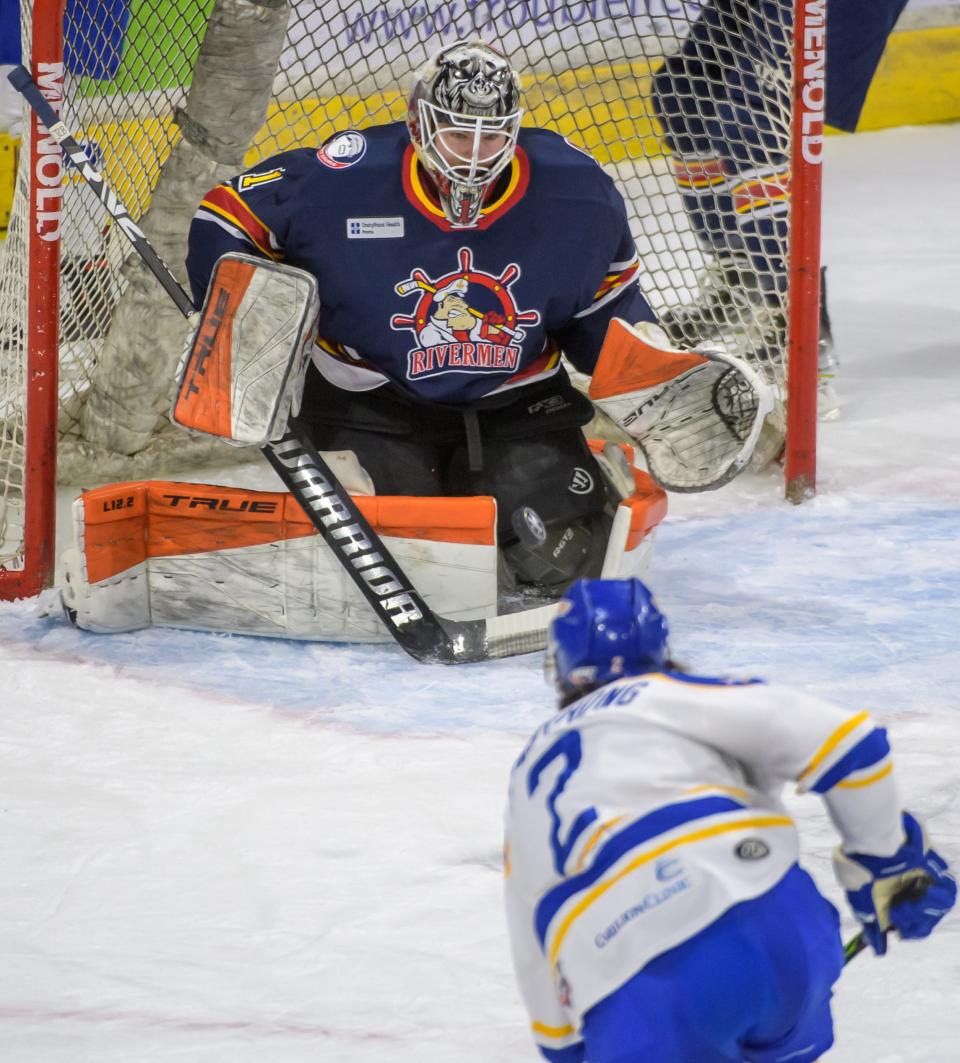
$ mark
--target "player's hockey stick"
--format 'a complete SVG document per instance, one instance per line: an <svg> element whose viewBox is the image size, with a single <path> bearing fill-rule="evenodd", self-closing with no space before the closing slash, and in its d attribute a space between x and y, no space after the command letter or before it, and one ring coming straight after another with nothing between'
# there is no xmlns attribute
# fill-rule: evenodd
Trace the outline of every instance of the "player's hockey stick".
<svg viewBox="0 0 960 1063"><path fill-rule="evenodd" d="M858 932L856 935L845 943L843 953L844 957L843 962L845 966L854 958L862 952L867 946L867 942L863 932Z"/></svg>
<svg viewBox="0 0 960 1063"><path fill-rule="evenodd" d="M438 616L430 609L337 478L305 436L295 420L291 421L284 436L261 450L393 638L418 661L451 664L473 662L535 651L543 647L546 628L557 607L550 605L487 619L459 621ZM8 80L24 97L180 311L188 318L197 311L192 300L147 240L122 203L45 98L26 68L18 65L8 75Z"/></svg>

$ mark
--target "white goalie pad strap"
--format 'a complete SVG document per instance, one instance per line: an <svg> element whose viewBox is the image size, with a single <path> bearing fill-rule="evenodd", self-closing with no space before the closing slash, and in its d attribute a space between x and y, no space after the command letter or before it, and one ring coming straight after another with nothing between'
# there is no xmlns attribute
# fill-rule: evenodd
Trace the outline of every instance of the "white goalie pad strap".
<svg viewBox="0 0 960 1063"><path fill-rule="evenodd" d="M652 476L666 489L684 493L719 488L748 466L764 420L775 404L772 389L755 370L739 359L720 350L677 351L664 346L662 330L645 324L633 327L615 318L611 323L590 385L589 398L640 445Z"/></svg>
<svg viewBox="0 0 960 1063"><path fill-rule="evenodd" d="M216 262L202 311L190 337L178 371L178 388L171 419L185 428L220 437L236 445L262 445L283 435L290 415L298 412L306 369L320 308L316 279L302 270L239 253L228 253Z"/></svg>
<svg viewBox="0 0 960 1063"><path fill-rule="evenodd" d="M290 495L205 485L155 482L110 485L86 493L74 502L75 548L63 555L66 582L62 597L79 627L99 633L115 633L156 626L322 641L391 642L376 614ZM491 498L415 499L378 497L356 499L390 551L435 611L457 620L485 618L497 613L496 505Z"/></svg>

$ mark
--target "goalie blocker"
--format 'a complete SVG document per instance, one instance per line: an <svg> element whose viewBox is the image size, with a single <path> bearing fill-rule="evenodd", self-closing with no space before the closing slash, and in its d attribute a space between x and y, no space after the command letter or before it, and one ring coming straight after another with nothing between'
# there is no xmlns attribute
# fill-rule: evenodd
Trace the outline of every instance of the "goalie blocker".
<svg viewBox="0 0 960 1063"><path fill-rule="evenodd" d="M63 604L78 627L101 633L116 633L157 626L323 641L390 642L391 636L290 494L196 484L139 482L110 485L86 492L74 502L75 546L64 555ZM434 612L461 621L498 615L498 564L496 505L492 498L419 498L370 495L354 500ZM591 442L602 469L620 495L603 561L604 579L644 574L652 551L655 527L666 514L666 495L645 473L631 466L632 448ZM391 573L376 565L367 574L380 592ZM632 483L622 482L625 467Z"/></svg>
<svg viewBox="0 0 960 1063"><path fill-rule="evenodd" d="M178 371L178 388L171 419L185 428L219 437L232 444L261 446L284 435L290 416L297 415L320 308L316 279L306 271L239 253L224 254L216 263L199 318L191 334Z"/></svg>

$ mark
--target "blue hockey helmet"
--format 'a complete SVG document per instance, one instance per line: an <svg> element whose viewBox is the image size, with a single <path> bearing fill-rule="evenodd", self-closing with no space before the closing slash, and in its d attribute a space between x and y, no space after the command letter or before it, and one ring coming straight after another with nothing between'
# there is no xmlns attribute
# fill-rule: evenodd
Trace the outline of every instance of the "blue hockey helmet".
<svg viewBox="0 0 960 1063"><path fill-rule="evenodd" d="M564 703L622 676L638 675L663 669L669 660L667 622L655 604L651 593L644 583L635 578L627 580L586 579L575 582L561 599L560 611L551 626L547 649L547 668Z"/></svg>

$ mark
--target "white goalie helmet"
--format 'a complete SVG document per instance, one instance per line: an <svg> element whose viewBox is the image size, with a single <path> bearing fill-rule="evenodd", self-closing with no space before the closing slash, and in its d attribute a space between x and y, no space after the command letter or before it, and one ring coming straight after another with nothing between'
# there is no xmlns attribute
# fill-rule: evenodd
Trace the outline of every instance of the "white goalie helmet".
<svg viewBox="0 0 960 1063"><path fill-rule="evenodd" d="M522 112L519 106L520 82L505 56L479 40L457 41L443 48L414 74L408 105L407 126L419 160L435 184L446 217L451 224L464 228L475 227L485 195L514 157Z"/></svg>

